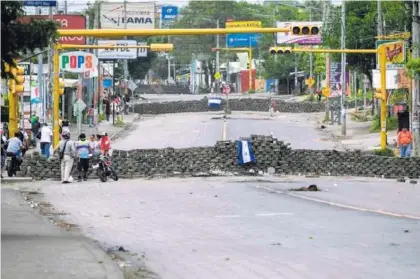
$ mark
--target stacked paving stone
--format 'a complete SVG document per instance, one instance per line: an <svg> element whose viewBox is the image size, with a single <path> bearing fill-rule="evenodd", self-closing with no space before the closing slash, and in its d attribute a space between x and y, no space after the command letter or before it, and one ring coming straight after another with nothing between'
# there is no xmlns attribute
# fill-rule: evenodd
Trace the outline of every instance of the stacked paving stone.
<svg viewBox="0 0 420 279"><path fill-rule="evenodd" d="M270 136L253 135L248 138L251 142L257 162L243 166L237 166L237 141L219 141L212 147L200 147L180 149L169 148L161 149L141 149L126 151L114 150L112 162L120 178L191 176L202 174L213 175L215 171L228 172L237 175L255 175L262 172L266 172L269 167L273 167L277 174L311 174L339 176L343 175L364 176L379 176L387 178L405 177L414 178L420 178L420 158L394 158L378 156L358 151L342 152L331 150L292 150L289 145ZM60 179L60 164L57 158L46 159L40 156L38 152L34 152L31 156L26 157L18 176L30 176L37 180ZM90 168L90 178L96 178L95 172ZM76 167L73 173L74 177L77 177Z"/></svg>
<svg viewBox="0 0 420 279"><path fill-rule="evenodd" d="M151 114L155 115L160 114L193 112L205 112L209 111L207 100L207 98L203 98L202 100L186 101L180 101L156 103L144 103L135 105L135 112L141 114ZM271 106L271 99L261 99L243 98L241 99L229 99L229 108L234 111L247 111L268 112ZM295 113L308 113L325 111L325 103L297 102L287 102L276 100L276 110L280 112ZM223 99L219 111L223 110L227 102Z"/></svg>

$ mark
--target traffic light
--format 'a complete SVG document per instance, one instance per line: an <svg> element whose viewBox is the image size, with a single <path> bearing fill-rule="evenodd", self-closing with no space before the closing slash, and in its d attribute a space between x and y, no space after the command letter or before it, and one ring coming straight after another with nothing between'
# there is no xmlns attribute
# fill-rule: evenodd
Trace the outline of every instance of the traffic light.
<svg viewBox="0 0 420 279"><path fill-rule="evenodd" d="M60 96L64 94L65 90L65 85L64 81L61 81L60 79L59 84L59 92Z"/></svg>
<svg viewBox="0 0 420 279"><path fill-rule="evenodd" d="M168 52L173 51L173 44L150 44L150 50L156 52Z"/></svg>
<svg viewBox="0 0 420 279"><path fill-rule="evenodd" d="M316 25L312 26L308 26L304 25L303 26L299 25L297 26L293 26L290 28L293 35L315 35L319 34L320 28L320 27Z"/></svg>
<svg viewBox="0 0 420 279"><path fill-rule="evenodd" d="M5 66L5 72L9 73L10 77L8 83L9 93L12 94L16 94L21 95L24 91L24 85L25 79L24 75L25 71L24 67L18 66L13 66L6 63Z"/></svg>
<svg viewBox="0 0 420 279"><path fill-rule="evenodd" d="M385 96L383 96L381 88L376 88L375 91L374 97L378 99L384 100L387 99L383 97Z"/></svg>
<svg viewBox="0 0 420 279"><path fill-rule="evenodd" d="M270 47L269 52L273 55L278 54L282 55L283 54L291 54L292 50L292 48L290 47Z"/></svg>

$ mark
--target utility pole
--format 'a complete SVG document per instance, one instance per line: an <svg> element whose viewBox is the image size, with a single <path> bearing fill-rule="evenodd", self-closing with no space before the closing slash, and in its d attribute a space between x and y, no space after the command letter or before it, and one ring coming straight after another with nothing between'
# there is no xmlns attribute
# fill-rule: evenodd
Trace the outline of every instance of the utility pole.
<svg viewBox="0 0 420 279"><path fill-rule="evenodd" d="M341 132L344 137L346 134L346 109L345 105L346 97L346 54L342 52L341 57L341 83L342 87L341 98L341 125L342 123ZM341 14L342 19L341 22L341 49L345 49L346 32L345 23L346 25L345 14L345 0L342 1Z"/></svg>
<svg viewBox="0 0 420 279"><path fill-rule="evenodd" d="M67 0L65 0L64 3L64 13L67 14L68 13L67 6L68 8L67 4Z"/></svg>
<svg viewBox="0 0 420 279"><path fill-rule="evenodd" d="M314 78L313 77L313 53L311 53L309 54L310 66L310 79ZM309 7L309 21L312 22L312 7ZM310 92L312 95L313 91L313 87L310 87Z"/></svg>
<svg viewBox="0 0 420 279"><path fill-rule="evenodd" d="M48 52L48 76L48 80L46 93L47 97L46 99L48 104L48 111L51 107L52 101L52 82L53 78L52 71L53 73L52 66L52 50L53 52L52 44L50 44L50 48ZM52 11L52 7L49 7L49 17L51 21L53 17ZM58 121L58 119L51 119L54 121Z"/></svg>
<svg viewBox="0 0 420 279"><path fill-rule="evenodd" d="M377 36L382 36L383 34L383 28L382 9L382 0L378 0L377 3L377 14L378 12L377 21ZM372 105L373 107L376 105L377 110L376 111L377 115L379 112L379 102L377 98L373 103ZM379 61L377 61L377 65L379 65ZM372 107L373 111L374 111L374 107L373 109Z"/></svg>
<svg viewBox="0 0 420 279"><path fill-rule="evenodd" d="M126 58L124 61L124 78L125 82L124 95L127 99L128 93L128 61ZM124 29L127 29L127 2L128 1L124 0ZM125 98L123 103L124 105L124 114L128 114L128 109L125 107L127 106L125 101L127 100ZM125 36L125 40L127 40L127 36Z"/></svg>
<svg viewBox="0 0 420 279"><path fill-rule="evenodd" d="M217 48L216 55L216 72L217 74L220 70L219 66L220 60L220 50L219 52L220 44L220 36L218 33L216 36L216 50ZM217 79L215 81L215 91L220 90L220 81L221 80ZM219 19L217 19L217 29L219 29Z"/></svg>
<svg viewBox="0 0 420 279"><path fill-rule="evenodd" d="M411 122L413 138L412 150L413 156L420 157L420 85L419 78L417 77L412 80L412 107ZM412 58L420 58L420 52L419 48L420 44L420 23L419 19L420 13L420 4L418 0L412 2L413 7L412 12Z"/></svg>

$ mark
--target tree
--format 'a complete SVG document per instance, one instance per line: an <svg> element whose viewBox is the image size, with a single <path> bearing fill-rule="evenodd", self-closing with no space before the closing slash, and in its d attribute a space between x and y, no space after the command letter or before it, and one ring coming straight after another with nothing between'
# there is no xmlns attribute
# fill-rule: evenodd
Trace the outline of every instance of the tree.
<svg viewBox="0 0 420 279"><path fill-rule="evenodd" d="M2 65L1 74L2 78L7 78L9 73L5 73L5 62L15 66L14 59L28 53L28 51L32 52L36 49L43 49L58 38L57 33L57 23L49 20L33 20L27 24L18 22L16 19L24 15L23 6L23 1L1 1L1 55Z"/></svg>
<svg viewBox="0 0 420 279"><path fill-rule="evenodd" d="M375 49L375 45L377 30L377 3L373 1L360 1L354 2L346 1L346 48L351 49ZM384 33L389 34L397 33L406 30L410 30L411 20L403 1L383 1L382 5L384 18L386 23ZM327 25L327 28L322 30L323 42L325 46L332 48L340 48L341 26L340 7L332 8L331 17ZM376 68L376 56L372 54L347 54L347 61L349 68L365 74L372 80L372 75L371 70ZM332 55L333 60L339 61L340 55Z"/></svg>

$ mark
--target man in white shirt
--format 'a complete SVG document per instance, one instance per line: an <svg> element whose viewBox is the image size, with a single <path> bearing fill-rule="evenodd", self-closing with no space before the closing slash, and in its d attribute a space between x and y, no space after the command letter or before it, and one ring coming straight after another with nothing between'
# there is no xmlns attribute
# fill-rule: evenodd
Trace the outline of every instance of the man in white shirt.
<svg viewBox="0 0 420 279"><path fill-rule="evenodd" d="M47 123L44 123L44 126L42 127L40 132L41 134L40 142L41 154L48 158L50 157L50 150L51 142L53 134Z"/></svg>

